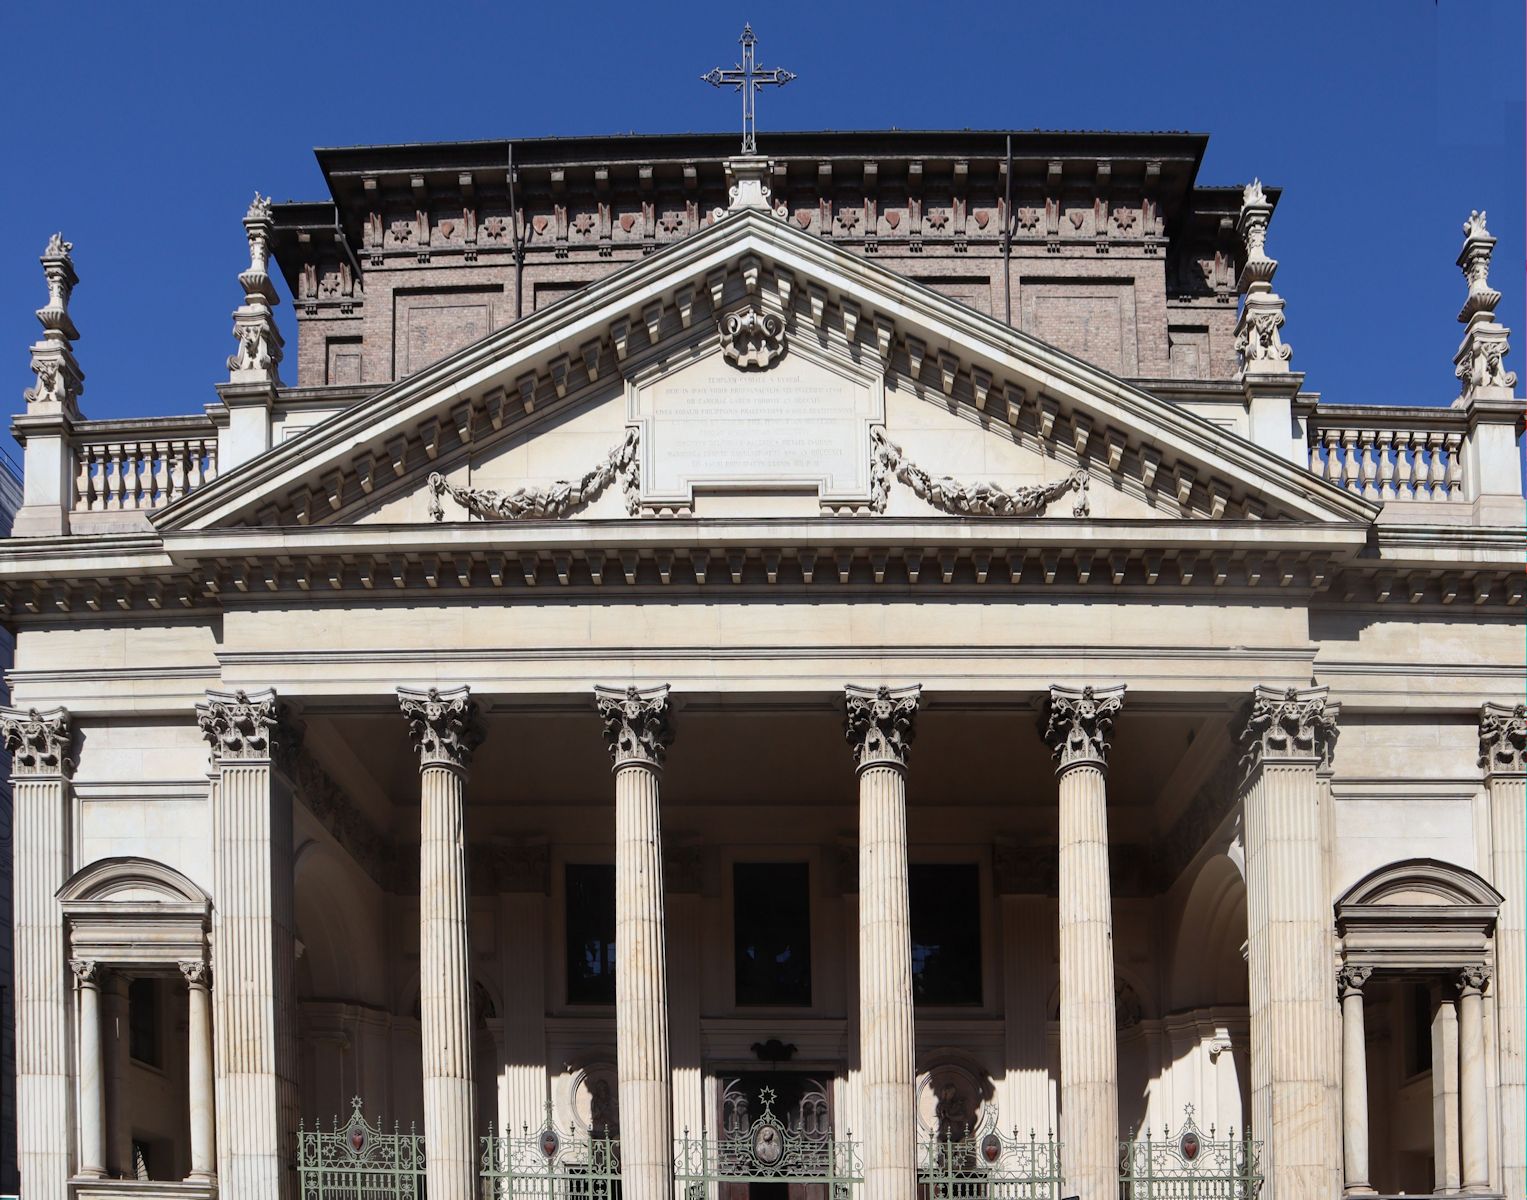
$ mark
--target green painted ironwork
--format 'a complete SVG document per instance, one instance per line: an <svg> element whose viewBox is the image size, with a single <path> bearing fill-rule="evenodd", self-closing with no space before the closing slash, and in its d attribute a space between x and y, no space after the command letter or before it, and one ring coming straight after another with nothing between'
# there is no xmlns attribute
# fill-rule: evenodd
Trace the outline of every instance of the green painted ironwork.
<svg viewBox="0 0 1527 1200"><path fill-rule="evenodd" d="M1163 1127L1161 1140L1153 1140L1149 1131L1121 1143L1120 1178L1122 1200L1257 1200L1263 1181L1260 1166L1262 1145L1247 1135L1237 1138L1232 1128L1227 1138L1216 1140L1212 1124L1206 1136L1195 1123L1192 1104L1187 1106L1184 1121L1174 1135L1169 1126Z"/></svg>
<svg viewBox="0 0 1527 1200"><path fill-rule="evenodd" d="M492 1127L482 1141L481 1177L483 1181L482 1200L619 1200L621 1189L618 1139L591 1132L568 1134L556 1126L551 1106L548 1102L540 1130L533 1131L526 1125L519 1135L493 1134Z"/></svg>
<svg viewBox="0 0 1527 1200"><path fill-rule="evenodd" d="M967 1130L959 1139L947 1132L943 1139L923 1141L918 1150L918 1182L928 1200L1059 1200L1062 1182L1060 1144L1051 1135L1041 1141L1033 1130L1025 1140L1015 1128L1010 1138L992 1129L974 1133Z"/></svg>
<svg viewBox="0 0 1527 1200"><path fill-rule="evenodd" d="M319 1123L311 1131L300 1123L297 1134L297 1170L302 1200L422 1200L425 1193L425 1163L424 1138L411 1126L406 1134L396 1122L391 1133L386 1132L380 1122L373 1124L365 1118L361 1097L354 1097L350 1117L342 1127L336 1116L326 1132Z"/></svg>
<svg viewBox="0 0 1527 1200"><path fill-rule="evenodd" d="M687 1128L677 1143L674 1172L686 1200L715 1200L717 1185L783 1182L794 1185L824 1184L828 1200L849 1200L855 1187L863 1183L863 1171L858 1145L851 1140L834 1139L829 1130L793 1131L773 1112L774 1089L766 1087L758 1092L763 1111L748 1125L717 1139L691 1136Z"/></svg>

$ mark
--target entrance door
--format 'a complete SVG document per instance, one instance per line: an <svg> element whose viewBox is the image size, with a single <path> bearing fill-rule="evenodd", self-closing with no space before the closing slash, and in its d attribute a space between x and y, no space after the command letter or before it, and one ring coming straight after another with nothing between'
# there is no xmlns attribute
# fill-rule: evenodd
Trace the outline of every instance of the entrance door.
<svg viewBox="0 0 1527 1200"><path fill-rule="evenodd" d="M801 1072L760 1071L727 1078L723 1088L717 1122L723 1140L733 1145L747 1144L755 1173L767 1175L779 1170L784 1177L721 1183L717 1200L830 1200L828 1184L809 1179L824 1172L832 1152L831 1081ZM787 1146L781 1148L766 1127L771 1119L782 1128ZM809 1176L800 1183L789 1176ZM813 1143L821 1143L820 1152Z"/></svg>

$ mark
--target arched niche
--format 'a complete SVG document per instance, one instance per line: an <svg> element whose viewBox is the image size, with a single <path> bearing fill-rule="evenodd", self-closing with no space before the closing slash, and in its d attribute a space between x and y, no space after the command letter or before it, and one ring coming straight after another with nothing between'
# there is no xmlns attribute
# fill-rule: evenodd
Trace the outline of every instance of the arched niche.
<svg viewBox="0 0 1527 1200"><path fill-rule="evenodd" d="M78 870L57 892L68 932L70 956L117 967L170 969L182 961L206 961L211 902L199 886L170 866L150 859L129 856L100 859Z"/></svg>
<svg viewBox="0 0 1527 1200"><path fill-rule="evenodd" d="M1388 971L1420 972L1443 971L1485 959L1503 897L1481 877L1462 866L1428 858L1414 858L1380 867L1353 885L1335 904L1336 923L1347 962Z"/></svg>
<svg viewBox="0 0 1527 1200"><path fill-rule="evenodd" d="M1172 1011L1247 1004L1249 993L1248 972L1242 950L1247 938L1246 888L1240 868L1228 852L1208 858L1199 870L1189 890L1173 942L1170 983Z"/></svg>

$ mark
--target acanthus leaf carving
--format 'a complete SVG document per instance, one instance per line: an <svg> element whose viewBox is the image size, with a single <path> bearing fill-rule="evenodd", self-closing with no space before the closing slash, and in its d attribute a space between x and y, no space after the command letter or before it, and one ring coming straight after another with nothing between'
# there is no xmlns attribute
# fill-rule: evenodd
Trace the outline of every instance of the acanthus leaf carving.
<svg viewBox="0 0 1527 1200"><path fill-rule="evenodd" d="M471 697L469 688L463 685L443 691L433 686L426 689L399 687L397 693L401 709L409 724L412 741L420 757L421 769L442 765L464 770L470 765L473 753L484 739L477 703Z"/></svg>
<svg viewBox="0 0 1527 1200"><path fill-rule="evenodd" d="M662 766L673 737L668 684L642 689L631 685L623 689L595 686L596 710L604 726L604 735L616 768L632 763L643 764L656 768Z"/></svg>
<svg viewBox="0 0 1527 1200"><path fill-rule="evenodd" d="M1085 764L1106 768L1110 745L1109 738L1115 719L1122 708L1126 686L1121 684L1103 688L1085 686L1079 690L1058 685L1051 685L1041 726L1041 734L1056 760L1058 774L1073 766Z"/></svg>
<svg viewBox="0 0 1527 1200"><path fill-rule="evenodd" d="M921 684L894 689L884 685L872 688L849 684L845 688L845 737L850 745L856 767L861 770L874 766L887 765L905 768L909 749L915 737L915 721L920 702Z"/></svg>
<svg viewBox="0 0 1527 1200"><path fill-rule="evenodd" d="M1330 765L1339 731L1337 723L1341 704L1329 700L1329 688L1281 689L1258 686L1231 731L1241 751L1240 767L1243 778L1250 775L1266 758L1311 760L1323 768Z"/></svg>
<svg viewBox="0 0 1527 1200"><path fill-rule="evenodd" d="M994 482L963 483L946 476L936 478L906 457L901 447L887 437L881 428L872 429L871 509L883 513L888 501L890 479L894 477L911 488L915 495L943 511L962 516L1018 517L1041 514L1052 501L1070 491L1079 494L1072 514L1083 518L1091 513L1087 498L1088 474L1079 468L1063 479L1037 485L1008 489Z"/></svg>
<svg viewBox="0 0 1527 1200"><path fill-rule="evenodd" d="M1527 772L1527 705L1508 706L1487 702L1481 709L1479 723L1479 765L1485 769L1486 774L1519 774Z"/></svg>
<svg viewBox="0 0 1527 1200"><path fill-rule="evenodd" d="M516 520L558 518L594 500L613 480L620 479L628 514L638 516L640 479L639 429L629 428L622 442L610 450L604 461L584 474L577 482L560 481L541 487L522 487L510 492L464 487L452 483L437 471L428 476L427 486L431 496L428 512L437 523L444 520L443 496L448 495L472 514L484 519Z"/></svg>
<svg viewBox="0 0 1527 1200"><path fill-rule="evenodd" d="M278 752L278 742L283 741L280 728L286 715L282 712L275 691L270 689L253 693L239 689L231 693L208 691L204 702L197 705L198 724L210 746L214 765L223 760L253 760L274 759Z"/></svg>
<svg viewBox="0 0 1527 1200"><path fill-rule="evenodd" d="M60 707L42 712L34 708L25 710L0 708L0 740L12 756L12 772L17 777L58 775L66 778L72 775L75 764L70 756L73 733L71 718L67 708Z"/></svg>

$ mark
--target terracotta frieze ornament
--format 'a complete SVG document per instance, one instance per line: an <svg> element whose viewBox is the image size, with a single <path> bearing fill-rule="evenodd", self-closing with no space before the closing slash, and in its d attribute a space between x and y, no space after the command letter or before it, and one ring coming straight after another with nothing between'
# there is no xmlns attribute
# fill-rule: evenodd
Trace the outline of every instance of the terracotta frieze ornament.
<svg viewBox="0 0 1527 1200"><path fill-rule="evenodd" d="M71 776L75 765L70 756L73 732L70 714L66 708L58 707L47 711L8 709L0 709L0 741L12 756L12 771L15 776Z"/></svg>
<svg viewBox="0 0 1527 1200"><path fill-rule="evenodd" d="M1513 707L1487 702L1481 709L1479 721L1479 765L1484 768L1487 775L1527 773L1527 705L1518 704Z"/></svg>
<svg viewBox="0 0 1527 1200"><path fill-rule="evenodd" d="M233 692L207 691L205 701L196 706L199 727L210 746L214 761L274 759L285 747L278 746L284 717L275 690L269 689L250 693L240 689Z"/></svg>
<svg viewBox="0 0 1527 1200"><path fill-rule="evenodd" d="M604 736L616 769L629 764L643 764L655 768L662 767L674 735L668 685L664 684L647 688L627 687L623 689L595 686L596 709L604 727Z"/></svg>
<svg viewBox="0 0 1527 1200"><path fill-rule="evenodd" d="M1057 775L1076 765L1087 764L1106 770L1112 726L1124 702L1126 685L1120 684L1111 687L1095 688L1089 685L1079 689L1051 685L1041 724L1041 734L1057 761Z"/></svg>
<svg viewBox="0 0 1527 1200"><path fill-rule="evenodd" d="M1339 731L1337 723L1341 704L1329 701L1329 688L1281 689L1259 686L1231 730L1241 751L1240 765L1243 777L1248 776L1266 760L1315 760L1322 768L1330 765Z"/></svg>
<svg viewBox="0 0 1527 1200"><path fill-rule="evenodd" d="M905 770L909 749L915 737L915 721L920 702L921 684L894 689L884 685L873 688L850 684L845 686L845 736L851 748L856 768L861 771L874 766L891 766Z"/></svg>
<svg viewBox="0 0 1527 1200"><path fill-rule="evenodd" d="M397 693L401 708L410 725L410 733L415 749L420 753L421 769L441 764L465 770L470 764L473 753L484 739L477 702L471 698L469 687L459 686L442 691L434 687L423 689L399 687Z"/></svg>
<svg viewBox="0 0 1527 1200"><path fill-rule="evenodd" d="M940 510L962 516L1015 517L1041 515L1052 501L1069 492L1078 493L1072 516L1083 517L1090 515L1087 471L1076 469L1063 479L1038 485L1008 489L994 482L961 482L946 476L936 477L908 459L900 446L890 440L880 428L872 430L873 455L871 508L876 512L884 511L888 498L890 478L894 478L907 485L919 497Z"/></svg>
<svg viewBox="0 0 1527 1200"><path fill-rule="evenodd" d="M543 487L530 488L524 487L507 492L458 486L437 471L428 477L427 487L431 497L428 510L433 521L444 521L443 496L449 496L471 514L483 519L520 520L560 517L592 501L617 478L621 482L628 514L638 516L640 479L639 430L632 426L621 443L611 449L604 460L576 481L558 481Z"/></svg>

